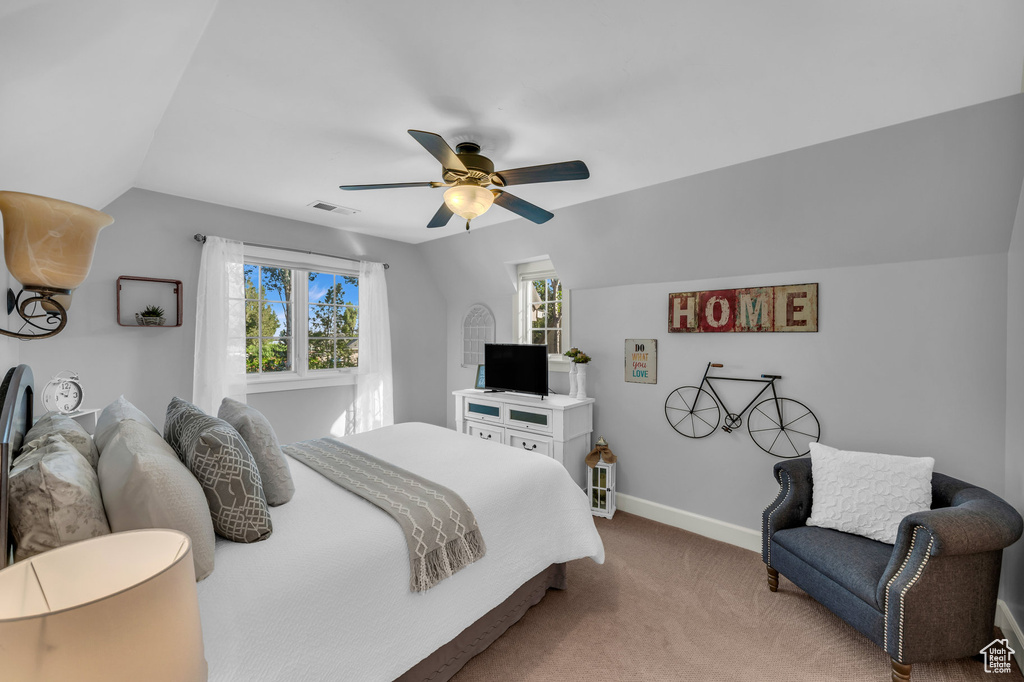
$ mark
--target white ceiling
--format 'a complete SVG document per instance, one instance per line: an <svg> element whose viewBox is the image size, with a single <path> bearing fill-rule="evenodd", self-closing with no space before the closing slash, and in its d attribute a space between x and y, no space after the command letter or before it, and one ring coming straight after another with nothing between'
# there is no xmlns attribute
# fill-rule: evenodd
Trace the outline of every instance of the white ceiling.
<svg viewBox="0 0 1024 682"><path fill-rule="evenodd" d="M1018 0L881 0L835 1L677 0L530 0L498 3L305 0L41 1L3 0L0 23L0 186L102 206L132 186L415 243L463 230L455 218L446 229L424 229L440 202L442 190L418 189L342 192L337 184L438 180L439 165L405 131L411 127L438 132L451 142L477 140L499 169L582 158L591 169L591 180L515 187L514 194L556 212L562 207L1018 93L1024 64L1024 4ZM347 217L306 207L317 199L361 210ZM497 207L473 224L491 224L515 217Z"/></svg>

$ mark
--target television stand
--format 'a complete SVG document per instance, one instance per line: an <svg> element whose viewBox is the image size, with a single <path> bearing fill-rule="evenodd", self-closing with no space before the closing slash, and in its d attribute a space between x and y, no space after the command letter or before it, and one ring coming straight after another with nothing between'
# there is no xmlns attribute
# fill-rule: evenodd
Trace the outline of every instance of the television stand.
<svg viewBox="0 0 1024 682"><path fill-rule="evenodd" d="M456 430L472 436L549 456L563 465L581 488L586 488L586 473L585 456L591 450L594 398L576 399L556 394L544 396L475 389L454 390Z"/></svg>

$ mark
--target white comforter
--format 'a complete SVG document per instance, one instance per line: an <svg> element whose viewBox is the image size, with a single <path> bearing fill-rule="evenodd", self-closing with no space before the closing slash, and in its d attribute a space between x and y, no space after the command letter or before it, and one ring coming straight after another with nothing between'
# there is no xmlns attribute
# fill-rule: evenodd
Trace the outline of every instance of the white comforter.
<svg viewBox="0 0 1024 682"><path fill-rule="evenodd" d="M296 460L289 461L297 492L289 503L272 509L273 533L266 541L248 545L218 539L215 570L198 588L210 682L356 681L393 680L509 596L516 588L550 564L588 556L603 564L604 550L590 514L586 496L555 460L431 425L410 422L342 439L352 446L455 490L473 510L487 545L486 556L423 594L410 592L406 543L398 524L388 514L334 484Z"/></svg>

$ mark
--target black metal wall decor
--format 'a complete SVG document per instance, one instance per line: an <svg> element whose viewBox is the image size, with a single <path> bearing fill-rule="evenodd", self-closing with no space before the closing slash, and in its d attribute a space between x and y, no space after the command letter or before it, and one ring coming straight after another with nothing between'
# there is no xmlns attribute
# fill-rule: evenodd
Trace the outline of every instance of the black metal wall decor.
<svg viewBox="0 0 1024 682"><path fill-rule="evenodd" d="M729 433L742 426L744 414L750 411L747 420L748 433L756 445L767 453L780 458L794 458L808 454L811 442L817 442L820 435L820 425L814 413L802 403L793 399L777 396L775 382L783 377L779 375L761 374L761 378L749 378L708 376L711 368L723 368L722 364L709 362L699 386L682 386L672 391L665 401L665 415L672 428L687 438L704 438L713 434L719 426L723 409L726 413L722 430ZM738 412L731 411L716 390L713 381L737 381L763 384L759 392ZM772 397L756 402L770 389Z"/></svg>

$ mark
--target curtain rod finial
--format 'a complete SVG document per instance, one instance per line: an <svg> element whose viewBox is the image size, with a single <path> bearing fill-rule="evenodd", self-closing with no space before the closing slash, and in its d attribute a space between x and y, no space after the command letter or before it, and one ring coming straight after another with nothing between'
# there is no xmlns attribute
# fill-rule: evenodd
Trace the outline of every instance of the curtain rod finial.
<svg viewBox="0 0 1024 682"><path fill-rule="evenodd" d="M194 240L200 243L205 243L206 241L206 236L202 234L198 233L197 233L193 235L194 239Z"/></svg>

